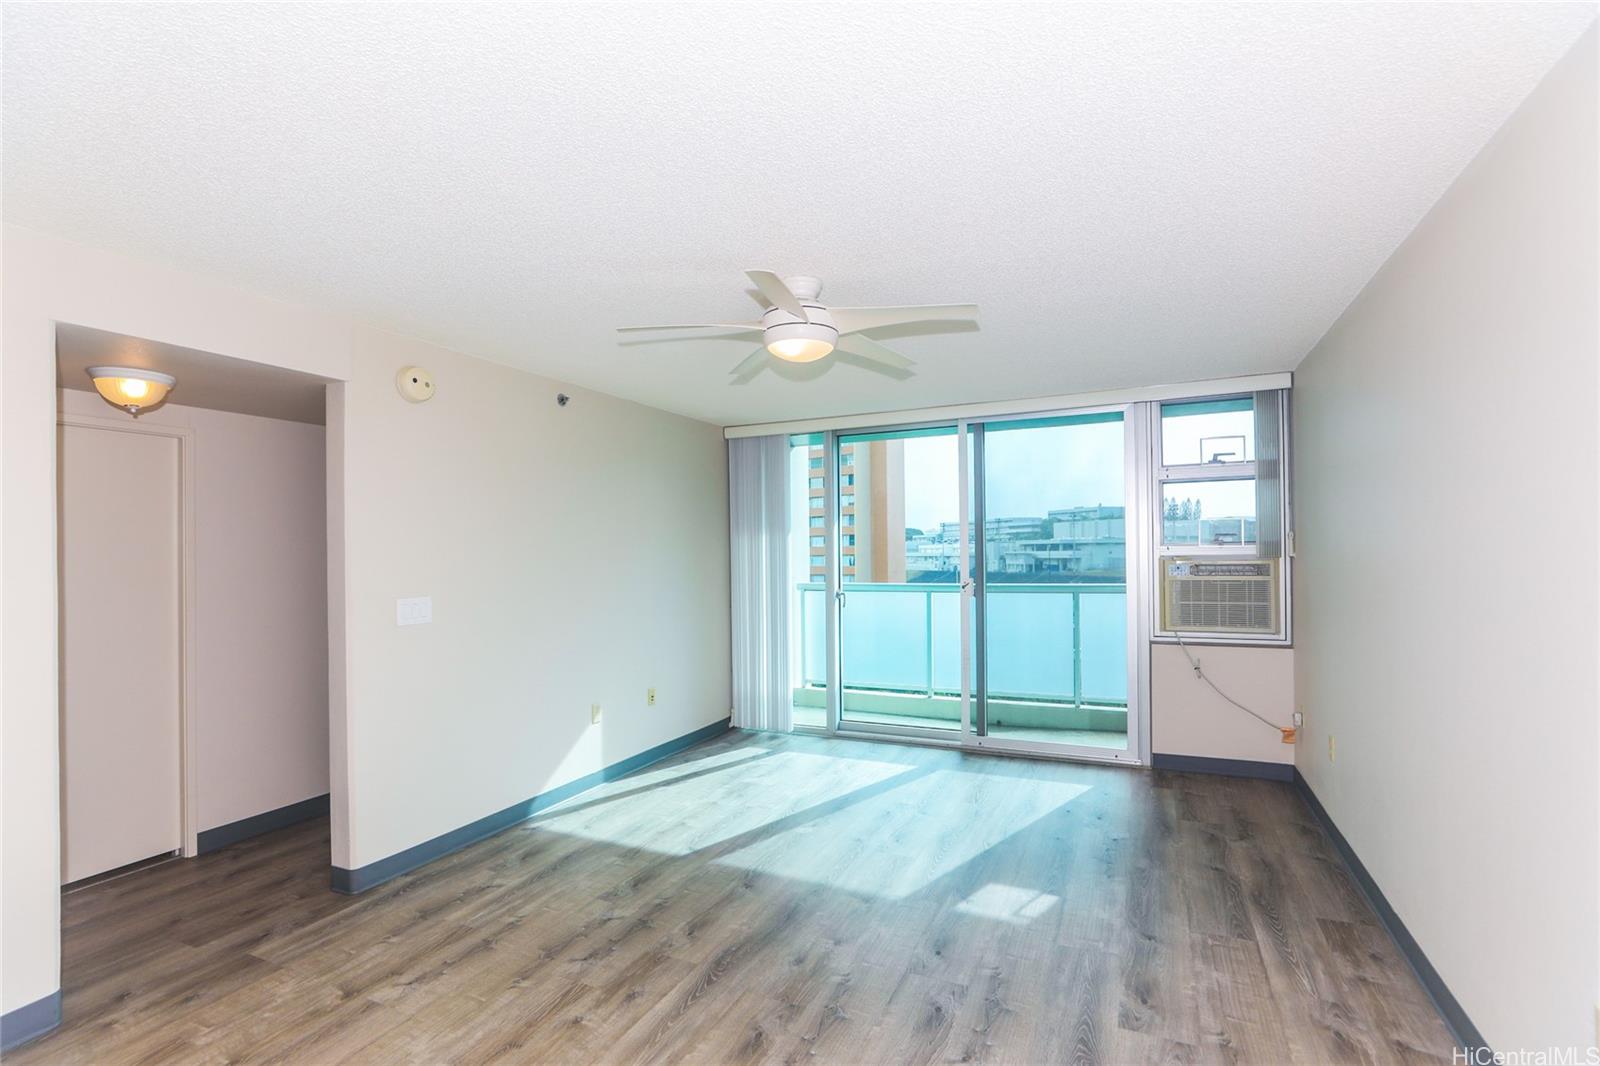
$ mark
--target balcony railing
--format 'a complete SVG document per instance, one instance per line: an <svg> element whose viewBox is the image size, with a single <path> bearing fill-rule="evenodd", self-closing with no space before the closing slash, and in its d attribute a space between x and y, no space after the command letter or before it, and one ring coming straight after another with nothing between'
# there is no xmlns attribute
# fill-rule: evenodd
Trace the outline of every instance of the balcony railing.
<svg viewBox="0 0 1600 1066"><path fill-rule="evenodd" d="M1125 708L1127 704L1127 585L1107 583L1015 583L990 580L986 587L987 693L989 700L1078 708ZM961 692L960 589L955 583L844 584L845 604L841 616L841 663L845 690L952 698ZM825 585L817 582L798 583L801 688L826 686Z"/></svg>

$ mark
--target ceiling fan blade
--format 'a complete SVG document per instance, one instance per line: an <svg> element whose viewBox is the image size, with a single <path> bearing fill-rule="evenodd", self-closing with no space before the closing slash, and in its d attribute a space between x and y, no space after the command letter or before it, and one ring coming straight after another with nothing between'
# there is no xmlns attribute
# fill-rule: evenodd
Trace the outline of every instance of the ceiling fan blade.
<svg viewBox="0 0 1600 1066"><path fill-rule="evenodd" d="M745 331L761 331L762 327L758 321L751 323L720 323L649 325L621 327L616 328L618 332L624 332L695 329L727 329Z"/></svg>
<svg viewBox="0 0 1600 1066"><path fill-rule="evenodd" d="M772 271L758 270L747 270L746 274L772 305L804 320L809 320L804 308L782 279Z"/></svg>
<svg viewBox="0 0 1600 1066"><path fill-rule="evenodd" d="M976 320L979 308L974 304L949 304L888 307L836 307L828 309L840 334L848 334L874 328L931 321L963 321Z"/></svg>
<svg viewBox="0 0 1600 1066"><path fill-rule="evenodd" d="M840 350L877 363L899 369L907 368L914 365L913 361L891 348L863 335L853 335L848 337L841 337L837 346Z"/></svg>
<svg viewBox="0 0 1600 1066"><path fill-rule="evenodd" d="M730 375L734 377L750 376L765 366L770 354L765 347L759 347L730 371Z"/></svg>

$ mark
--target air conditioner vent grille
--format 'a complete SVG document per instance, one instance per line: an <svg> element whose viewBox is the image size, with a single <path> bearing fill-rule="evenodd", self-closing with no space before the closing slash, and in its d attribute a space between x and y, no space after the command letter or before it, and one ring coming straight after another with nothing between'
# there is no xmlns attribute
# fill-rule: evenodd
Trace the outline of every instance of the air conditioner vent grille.
<svg viewBox="0 0 1600 1066"><path fill-rule="evenodd" d="M1188 559L1164 559L1162 573L1163 599L1162 626L1166 631L1269 634L1277 630L1278 583L1276 579L1276 563L1272 561L1207 561Z"/></svg>

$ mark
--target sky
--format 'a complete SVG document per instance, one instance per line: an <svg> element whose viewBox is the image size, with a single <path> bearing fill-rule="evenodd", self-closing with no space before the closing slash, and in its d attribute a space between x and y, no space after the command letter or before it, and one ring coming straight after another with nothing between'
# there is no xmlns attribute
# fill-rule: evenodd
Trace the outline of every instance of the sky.
<svg viewBox="0 0 1600 1066"><path fill-rule="evenodd" d="M1098 423L989 433L986 439L987 517L1044 517L1049 510L1099 504L1124 505L1124 426L1119 422ZM958 518L957 436L911 438L905 441L906 525L927 531Z"/></svg>

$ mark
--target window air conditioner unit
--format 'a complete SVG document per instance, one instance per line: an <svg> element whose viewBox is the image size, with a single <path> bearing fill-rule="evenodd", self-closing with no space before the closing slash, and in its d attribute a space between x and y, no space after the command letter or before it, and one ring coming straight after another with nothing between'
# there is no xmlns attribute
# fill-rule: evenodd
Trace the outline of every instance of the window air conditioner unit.
<svg viewBox="0 0 1600 1066"><path fill-rule="evenodd" d="M1161 561L1161 627L1163 631L1238 634L1274 634L1278 632L1278 597L1277 560L1164 557Z"/></svg>

